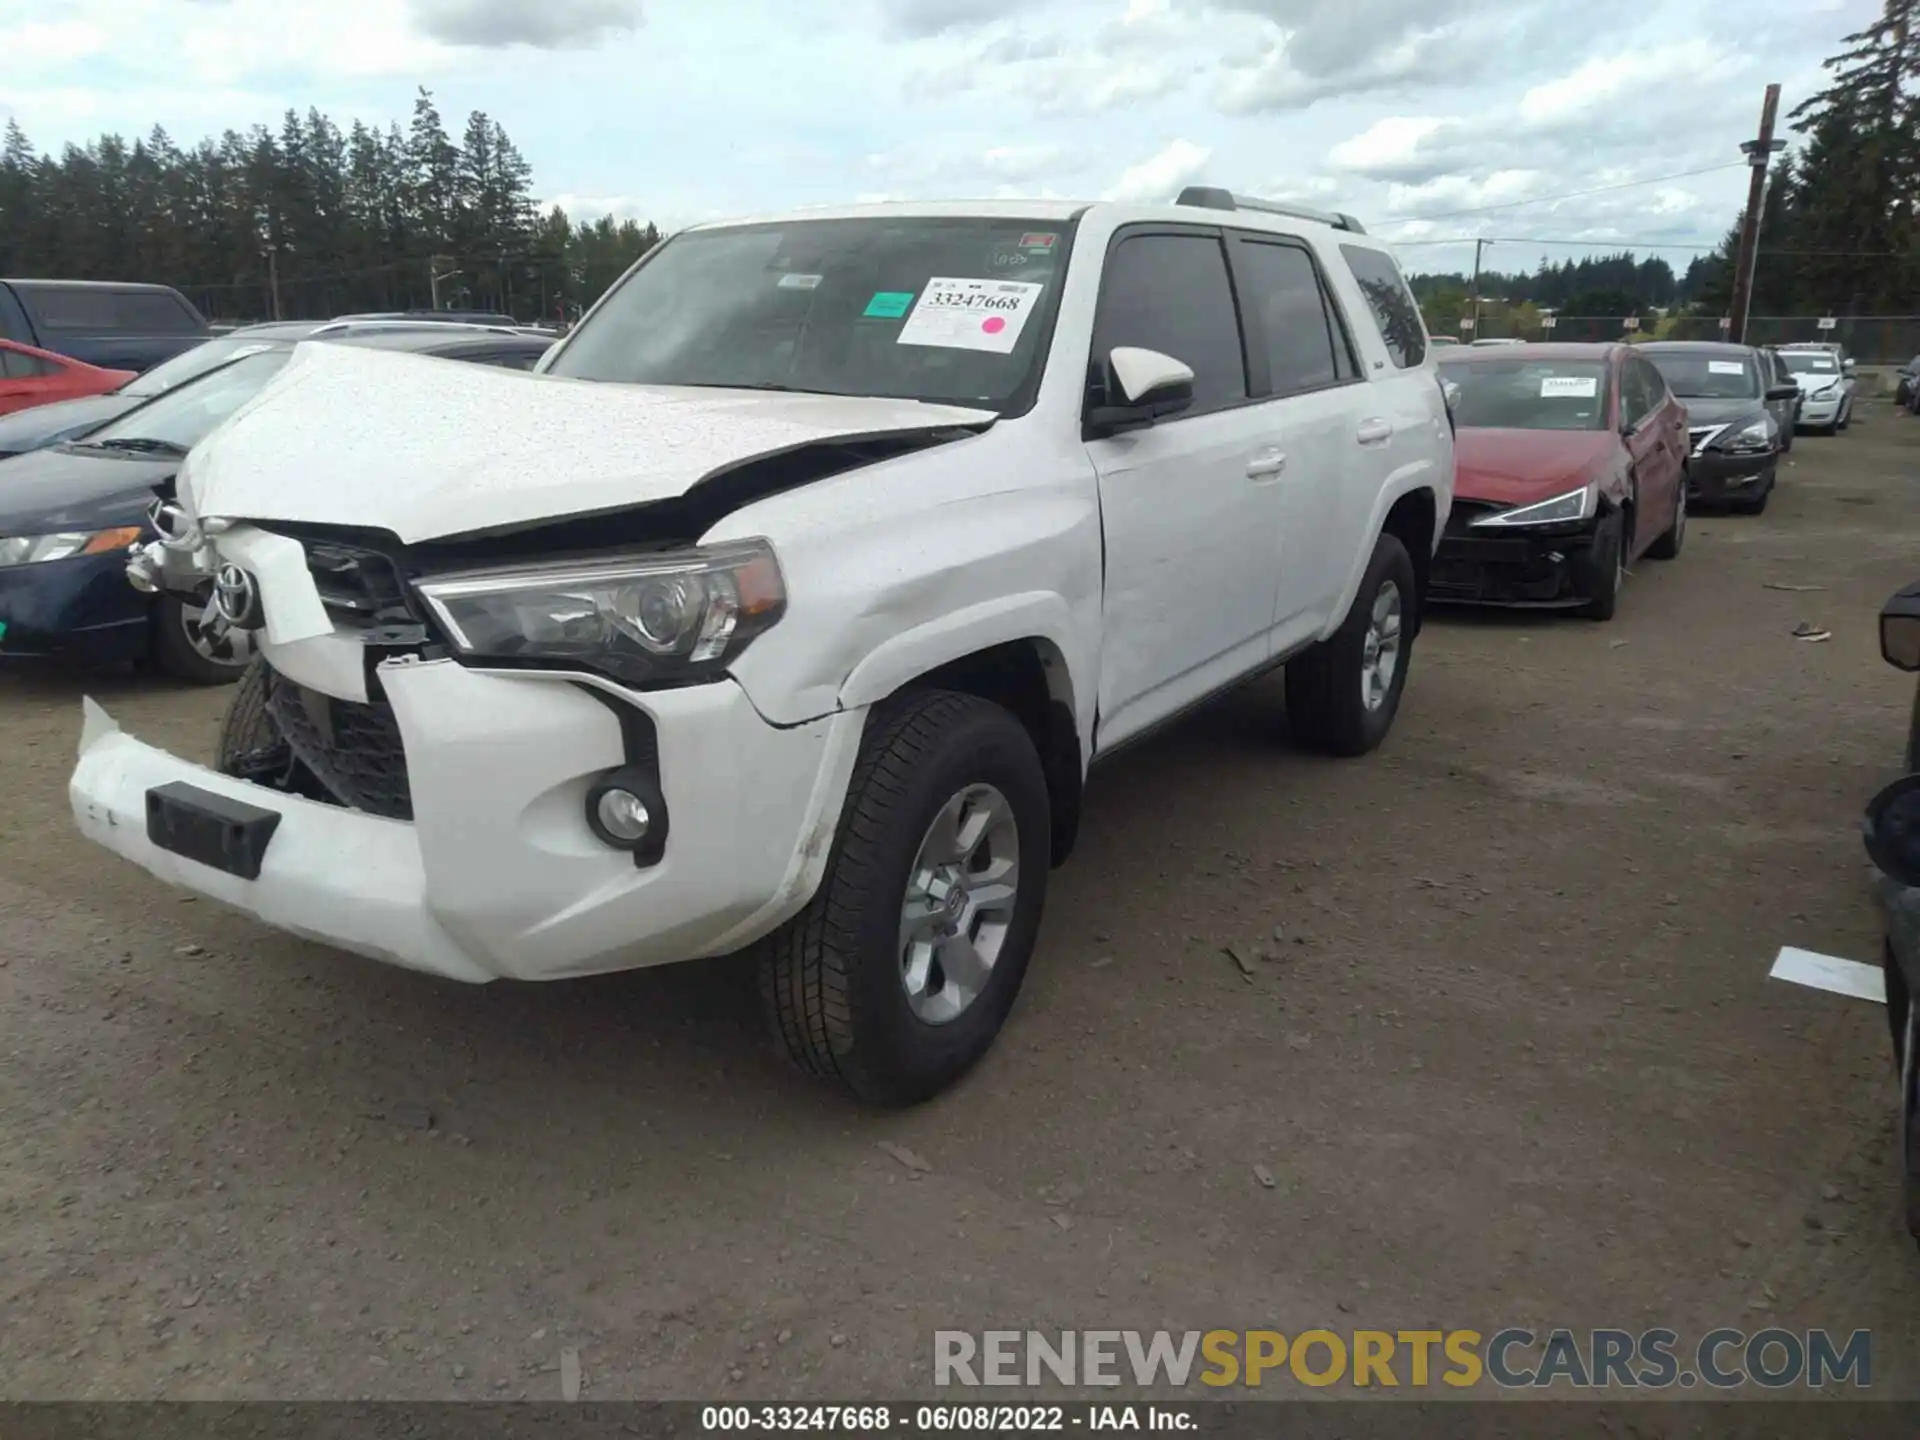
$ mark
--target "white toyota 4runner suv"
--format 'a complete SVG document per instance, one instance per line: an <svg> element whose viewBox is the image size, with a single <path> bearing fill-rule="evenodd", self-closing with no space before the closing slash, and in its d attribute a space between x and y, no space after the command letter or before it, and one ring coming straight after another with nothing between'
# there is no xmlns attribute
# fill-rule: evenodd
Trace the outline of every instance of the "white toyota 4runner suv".
<svg viewBox="0 0 1920 1440"><path fill-rule="evenodd" d="M1338 756L1369 752L1388 732L1404 689L1431 556L1452 502L1452 431L1419 313L1388 250L1349 219L1191 189L1174 205L1028 203L865 206L685 230L636 263L530 376L338 346L303 346L279 378L192 453L128 572L136 584L194 593L257 646L210 770L137 742L88 701L71 806L84 834L166 880L344 950L462 981L556 979L756 949L773 1026L800 1065L883 1104L927 1098L986 1052L1014 1002L1036 941L1050 871L1072 848L1089 764L1224 689L1284 661L1287 722L1294 740Z"/></svg>

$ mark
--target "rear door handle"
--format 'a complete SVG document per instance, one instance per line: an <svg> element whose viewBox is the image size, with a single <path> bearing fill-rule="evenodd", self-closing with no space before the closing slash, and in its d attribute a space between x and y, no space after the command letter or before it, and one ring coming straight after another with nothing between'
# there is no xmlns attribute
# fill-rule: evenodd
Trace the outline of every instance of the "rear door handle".
<svg viewBox="0 0 1920 1440"><path fill-rule="evenodd" d="M1363 445L1378 445L1389 441L1394 433L1394 426L1389 420L1374 418L1362 422L1356 433L1356 440Z"/></svg>
<svg viewBox="0 0 1920 1440"><path fill-rule="evenodd" d="M1269 479L1279 476L1283 471L1286 463L1286 454L1276 451L1267 451L1257 455L1246 465L1246 474L1248 478L1256 480Z"/></svg>

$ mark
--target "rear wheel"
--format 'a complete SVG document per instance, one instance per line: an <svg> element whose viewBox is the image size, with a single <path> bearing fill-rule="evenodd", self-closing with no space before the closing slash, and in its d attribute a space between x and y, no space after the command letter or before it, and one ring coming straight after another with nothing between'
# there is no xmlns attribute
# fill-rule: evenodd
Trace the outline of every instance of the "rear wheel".
<svg viewBox="0 0 1920 1440"><path fill-rule="evenodd" d="M952 1083L986 1053L1015 1002L1037 937L1049 872L1050 810L1042 764L1028 733L1009 711L982 698L928 690L898 697L871 715L825 875L811 903L760 946L760 985L769 1020L789 1055L800 1067L874 1103L917 1104Z"/></svg>
<svg viewBox="0 0 1920 1440"><path fill-rule="evenodd" d="M152 609L152 653L156 667L165 674L192 684L209 685L230 683L240 678L254 657L247 632L231 631L222 641L215 642L201 627L204 609L172 595L161 595Z"/></svg>
<svg viewBox="0 0 1920 1440"><path fill-rule="evenodd" d="M1396 535L1381 534L1354 602L1338 631L1288 662L1284 671L1288 722L1296 743L1333 755L1351 757L1370 752L1382 742L1392 725L1404 690L1416 625L1417 581L1410 556Z"/></svg>

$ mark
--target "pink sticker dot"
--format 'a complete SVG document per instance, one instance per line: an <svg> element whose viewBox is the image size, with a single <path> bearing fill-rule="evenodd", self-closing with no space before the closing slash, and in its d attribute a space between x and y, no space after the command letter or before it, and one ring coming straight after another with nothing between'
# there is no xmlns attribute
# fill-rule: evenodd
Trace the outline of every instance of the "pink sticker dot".
<svg viewBox="0 0 1920 1440"><path fill-rule="evenodd" d="M982 324L982 330L988 334L997 334L1002 332L1006 326L1005 318L996 315L986 318Z"/></svg>

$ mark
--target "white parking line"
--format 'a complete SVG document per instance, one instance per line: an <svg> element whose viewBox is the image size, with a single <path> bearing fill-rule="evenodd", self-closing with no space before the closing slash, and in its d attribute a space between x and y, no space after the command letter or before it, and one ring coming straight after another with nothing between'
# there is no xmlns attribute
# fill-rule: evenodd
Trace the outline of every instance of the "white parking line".
<svg viewBox="0 0 1920 1440"><path fill-rule="evenodd" d="M1850 997L1885 1003L1885 978L1881 967L1791 947L1781 947L1769 975L1774 978Z"/></svg>

